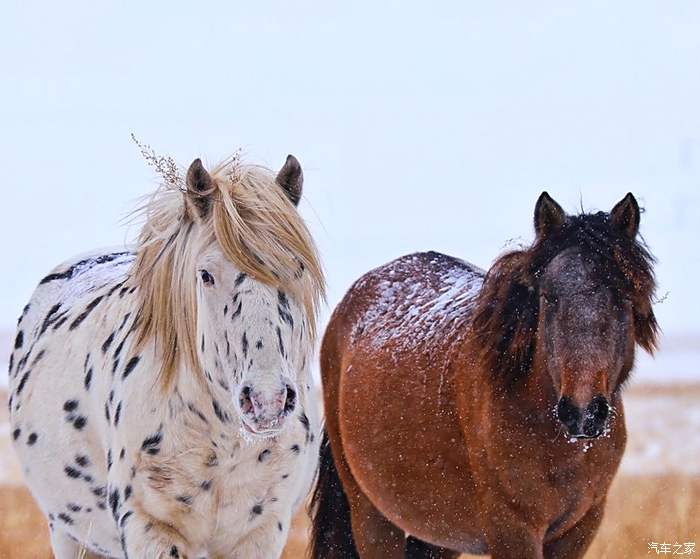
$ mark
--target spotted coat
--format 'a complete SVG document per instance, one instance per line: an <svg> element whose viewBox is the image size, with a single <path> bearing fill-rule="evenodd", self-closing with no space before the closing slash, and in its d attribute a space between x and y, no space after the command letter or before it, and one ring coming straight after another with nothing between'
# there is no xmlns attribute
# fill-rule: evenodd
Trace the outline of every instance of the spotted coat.
<svg viewBox="0 0 700 559"><path fill-rule="evenodd" d="M211 307L207 319L213 327L201 334L200 358L205 374L203 379L182 367L166 391L158 384L158 360L151 342L137 351L133 332L139 318L136 291L128 273L135 257L129 249L85 255L61 264L41 281L20 318L10 365L10 412L13 439L30 489L49 521L56 557L75 557L81 546L93 555L107 557L223 557L260 558L280 556L294 511L304 499L315 474L319 424L311 393L305 314L293 299L232 269L220 309ZM282 366L298 386L298 403L283 429L273 438L253 437L242 428L235 389L256 371L260 374Z"/></svg>

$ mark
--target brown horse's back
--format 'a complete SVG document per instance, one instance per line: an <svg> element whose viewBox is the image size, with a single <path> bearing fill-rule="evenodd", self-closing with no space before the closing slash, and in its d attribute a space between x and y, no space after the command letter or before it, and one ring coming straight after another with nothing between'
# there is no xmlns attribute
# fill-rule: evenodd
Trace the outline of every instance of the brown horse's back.
<svg viewBox="0 0 700 559"><path fill-rule="evenodd" d="M328 434L343 485L355 484L391 522L408 533L454 549L479 551L483 549L480 527L476 523L469 533L454 533L455 517L476 518L474 501L470 495L473 484L452 394L453 380L449 357L467 329L458 327L469 319L472 302L483 281L484 272L458 259L433 252L405 256L368 273L355 283L334 313L323 340L321 360ZM386 405L399 400L401 405Z"/></svg>

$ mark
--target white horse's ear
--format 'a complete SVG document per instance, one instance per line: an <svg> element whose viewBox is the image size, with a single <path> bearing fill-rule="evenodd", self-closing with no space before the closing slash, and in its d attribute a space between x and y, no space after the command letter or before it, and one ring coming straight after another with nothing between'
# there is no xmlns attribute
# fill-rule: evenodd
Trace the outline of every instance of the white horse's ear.
<svg viewBox="0 0 700 559"><path fill-rule="evenodd" d="M303 182L303 172L300 163L292 154L288 155L285 163L277 175L276 180L277 184L282 188L289 199L295 206L299 203L302 194Z"/></svg>
<svg viewBox="0 0 700 559"><path fill-rule="evenodd" d="M201 159L197 158L191 164L186 175L186 183L187 191L185 196L187 211L193 218L205 219L209 214L211 210L211 197L216 188L213 180L202 164Z"/></svg>

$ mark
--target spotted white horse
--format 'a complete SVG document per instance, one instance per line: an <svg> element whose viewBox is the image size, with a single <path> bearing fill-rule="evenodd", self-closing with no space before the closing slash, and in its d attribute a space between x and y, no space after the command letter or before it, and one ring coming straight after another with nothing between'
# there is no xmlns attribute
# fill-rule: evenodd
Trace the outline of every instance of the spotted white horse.
<svg viewBox="0 0 700 559"><path fill-rule="evenodd" d="M49 521L52 546L57 559L91 556L145 558L168 557L202 557L275 558L281 554L295 508L304 500L316 471L319 422L309 369L315 334L315 318L324 290L323 275L312 238L296 209L304 179L298 161L291 155L277 176L264 168L229 159L208 173L197 158L182 180L177 172L168 178L145 207L146 220L133 251L97 252L67 261L43 278L21 316L10 364L10 408L14 442L32 492Z"/></svg>

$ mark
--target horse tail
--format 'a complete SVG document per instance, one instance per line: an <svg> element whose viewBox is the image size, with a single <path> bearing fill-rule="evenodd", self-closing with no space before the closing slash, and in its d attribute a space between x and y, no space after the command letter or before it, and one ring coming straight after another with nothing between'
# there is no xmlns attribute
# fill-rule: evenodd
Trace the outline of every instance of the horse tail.
<svg viewBox="0 0 700 559"><path fill-rule="evenodd" d="M311 536L309 551L309 559L359 559L352 536L350 510L349 504L341 483L333 457L327 432L324 428L320 451L320 462L317 483L313 493L309 508L312 521Z"/></svg>

